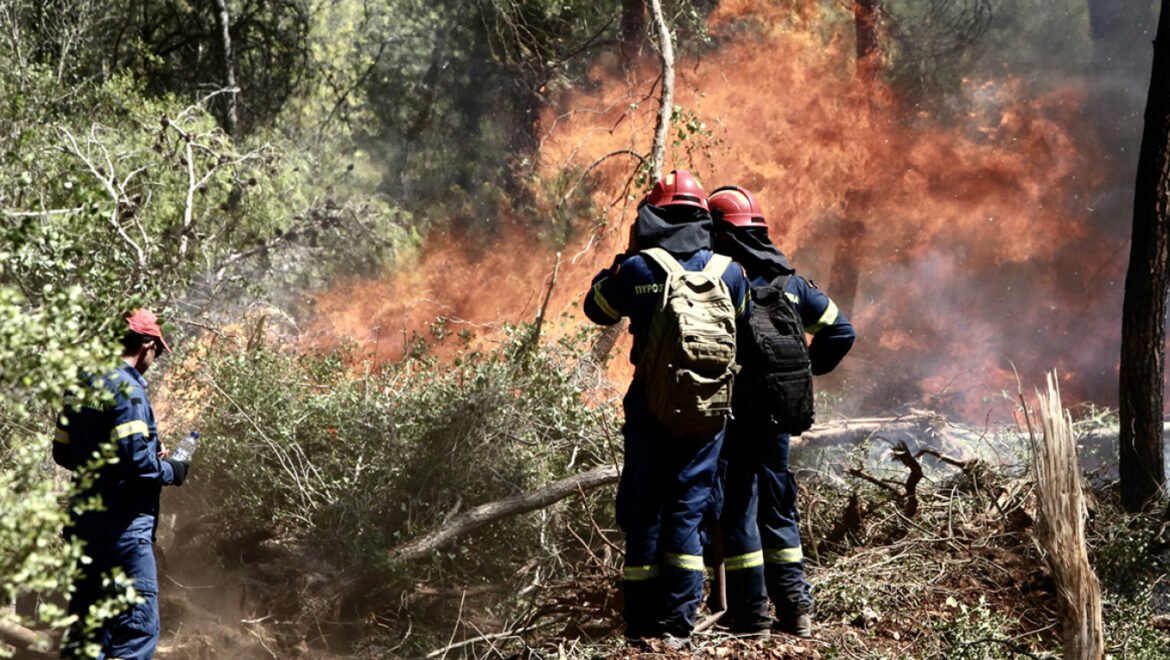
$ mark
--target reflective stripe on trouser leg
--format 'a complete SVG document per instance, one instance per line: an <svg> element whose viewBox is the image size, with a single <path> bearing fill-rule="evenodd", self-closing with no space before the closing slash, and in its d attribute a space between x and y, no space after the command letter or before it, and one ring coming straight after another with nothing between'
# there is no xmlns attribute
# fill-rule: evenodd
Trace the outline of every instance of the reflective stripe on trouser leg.
<svg viewBox="0 0 1170 660"><path fill-rule="evenodd" d="M811 612L812 606L811 586L805 578L799 528L799 514L797 508L797 487L795 479L788 468L789 435L776 433L774 440L764 445L760 474L759 494L759 529L765 554L767 592L776 608L778 617L783 618Z"/></svg>
<svg viewBox="0 0 1170 660"><path fill-rule="evenodd" d="M628 565L623 568L623 580L628 581L645 581L655 579L659 574L659 569L657 565L631 566Z"/></svg>
<svg viewBox="0 0 1170 660"><path fill-rule="evenodd" d="M796 615L810 613L812 609L811 585L805 577L801 547L789 548L765 549L765 575L768 594L776 608L778 618L782 619Z"/></svg>
<svg viewBox="0 0 1170 660"><path fill-rule="evenodd" d="M704 516L710 509L710 502L715 482L722 437L722 431L709 441L672 439L663 435L662 463L664 491L660 550L662 554L661 577L664 599L664 613L663 621L665 632L687 637L693 629L696 613L702 599L704 578L700 529Z"/></svg>
<svg viewBox="0 0 1170 660"><path fill-rule="evenodd" d="M734 571L748 569L764 565L764 553L761 549L756 551L730 557L726 557L724 560L726 571Z"/></svg>
<svg viewBox="0 0 1170 660"><path fill-rule="evenodd" d="M802 549L800 545L792 548L776 548L764 550L761 554L763 559L770 564L785 564L802 562L803 558Z"/></svg>
<svg viewBox="0 0 1170 660"><path fill-rule="evenodd" d="M726 472L724 506L720 519L726 556L724 562L726 571L725 580L728 608L725 623L737 632L753 632L767 628L770 622L769 607L763 564L764 560L758 522L759 486L759 474L763 456L762 447L770 436L767 427L761 427L760 420L752 415L742 415L729 422L721 457L726 463Z"/></svg>

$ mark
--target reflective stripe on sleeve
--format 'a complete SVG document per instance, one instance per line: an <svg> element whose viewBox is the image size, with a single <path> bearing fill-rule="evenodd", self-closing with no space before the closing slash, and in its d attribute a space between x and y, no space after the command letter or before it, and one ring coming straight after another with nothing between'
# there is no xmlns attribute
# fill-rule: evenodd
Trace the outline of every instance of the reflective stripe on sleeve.
<svg viewBox="0 0 1170 660"><path fill-rule="evenodd" d="M625 566L623 569L623 579L627 581L643 581L652 579L658 576L659 569L657 565L644 565L640 566Z"/></svg>
<svg viewBox="0 0 1170 660"><path fill-rule="evenodd" d="M149 435L149 428L145 421L139 420L136 420L115 426L110 435L110 440L114 441L131 436L135 434Z"/></svg>
<svg viewBox="0 0 1170 660"><path fill-rule="evenodd" d="M767 563L781 564L784 563L794 563L802 561L803 558L801 546L792 548L770 549L764 550L764 557Z"/></svg>
<svg viewBox="0 0 1170 660"><path fill-rule="evenodd" d="M828 307L817 321L806 328L806 332L810 334L814 334L836 322L839 315L839 310L835 303L830 298Z"/></svg>
<svg viewBox="0 0 1170 660"><path fill-rule="evenodd" d="M61 428L57 428L55 432L54 441L58 443L66 445L70 444L70 435L68 431Z"/></svg>
<svg viewBox="0 0 1170 660"><path fill-rule="evenodd" d="M601 292L601 284L606 280L604 278L596 283L593 287L594 300L600 309L611 318L618 321L622 317L607 301Z"/></svg>
<svg viewBox="0 0 1170 660"><path fill-rule="evenodd" d="M703 558L699 555L677 554L671 554L669 553L665 555L664 560L667 565L685 570L700 571L704 570Z"/></svg>
<svg viewBox="0 0 1170 660"><path fill-rule="evenodd" d="M764 554L762 550L758 550L750 553L728 557L724 561L726 570L730 571L747 569L760 566L764 564Z"/></svg>

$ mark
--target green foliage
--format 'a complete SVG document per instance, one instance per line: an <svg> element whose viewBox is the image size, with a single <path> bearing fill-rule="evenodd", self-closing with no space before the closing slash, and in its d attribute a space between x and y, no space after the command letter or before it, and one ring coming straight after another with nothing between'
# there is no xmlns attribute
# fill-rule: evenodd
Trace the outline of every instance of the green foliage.
<svg viewBox="0 0 1170 660"><path fill-rule="evenodd" d="M401 232L384 218L385 204L333 197L310 156L275 140L234 142L221 131L206 106L184 104L165 94L150 95L143 78L100 66L106 54L94 52L104 35L92 31L94 15L64 12L50 21L34 3L0 2L0 92L0 192L0 458L0 510L6 512L0 542L0 598L42 601L37 612L4 613L18 621L60 627L66 622L61 612L46 604L62 598L79 551L60 541L66 480L48 461L54 421L67 391L74 390L82 373L102 372L115 363L124 310L147 304L162 313L181 291L186 310L222 303L224 296L267 285L275 290L295 277L303 285L319 283L339 271L379 265L396 246Z"/></svg>
<svg viewBox="0 0 1170 660"><path fill-rule="evenodd" d="M1164 658L1170 641L1170 635L1154 626L1154 620L1163 612L1157 605L1159 587L1148 585L1139 592L1126 595L1108 593L1104 605L1106 626L1105 637L1110 652L1121 658L1137 660L1153 660Z"/></svg>
<svg viewBox="0 0 1170 660"><path fill-rule="evenodd" d="M935 626L935 632L939 635L942 648L939 657L952 658L959 660L990 660L1013 657L1014 642L1006 634L1014 628L1015 622L1008 616L992 609L982 595L976 603L971 605L960 602L952 596L947 599L946 604L951 611L949 617L945 618Z"/></svg>
<svg viewBox="0 0 1170 660"><path fill-rule="evenodd" d="M582 377L571 364L581 357L573 347L529 348L529 328L519 328L501 345L486 351L467 351L452 364L423 355L370 369L349 349L322 355L289 350L229 351L187 363L190 370L175 374L210 392L212 404L202 420L205 439L199 470L216 481L225 498L207 504L230 524L309 539L329 548L328 556L346 570L386 564L387 549L437 526L450 511L530 490L555 478L609 461L605 428L612 428L611 409L587 407L582 400ZM494 575L541 544L541 524L535 515L495 527L434 557L450 580Z"/></svg>

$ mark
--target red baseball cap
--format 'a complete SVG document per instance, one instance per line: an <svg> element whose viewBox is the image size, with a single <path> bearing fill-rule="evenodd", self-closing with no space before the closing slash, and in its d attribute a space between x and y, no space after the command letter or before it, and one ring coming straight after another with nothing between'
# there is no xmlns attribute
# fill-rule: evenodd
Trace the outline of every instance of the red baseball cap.
<svg viewBox="0 0 1170 660"><path fill-rule="evenodd" d="M171 350L163 336L161 327L155 314L144 308L133 310L127 319L130 330L139 334L155 337L160 341L164 350L168 352Z"/></svg>

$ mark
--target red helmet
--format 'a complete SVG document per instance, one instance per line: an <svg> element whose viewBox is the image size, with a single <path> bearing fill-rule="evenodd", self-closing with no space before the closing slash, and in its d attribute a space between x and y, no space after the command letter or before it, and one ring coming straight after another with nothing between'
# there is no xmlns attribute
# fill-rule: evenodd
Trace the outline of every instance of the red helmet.
<svg viewBox="0 0 1170 660"><path fill-rule="evenodd" d="M646 197L646 202L655 206L686 205L693 206L708 210L705 192L699 182L686 170L673 170L655 183L652 190Z"/></svg>
<svg viewBox="0 0 1170 660"><path fill-rule="evenodd" d="M162 329L155 314L145 308L141 308L133 311L127 316L127 320L130 330L139 334L157 338L165 351L169 352L171 349L163 337Z"/></svg>
<svg viewBox="0 0 1170 660"><path fill-rule="evenodd" d="M767 226L761 207L750 191L738 186L725 186L716 189L707 200L711 211L718 218L736 227Z"/></svg>

